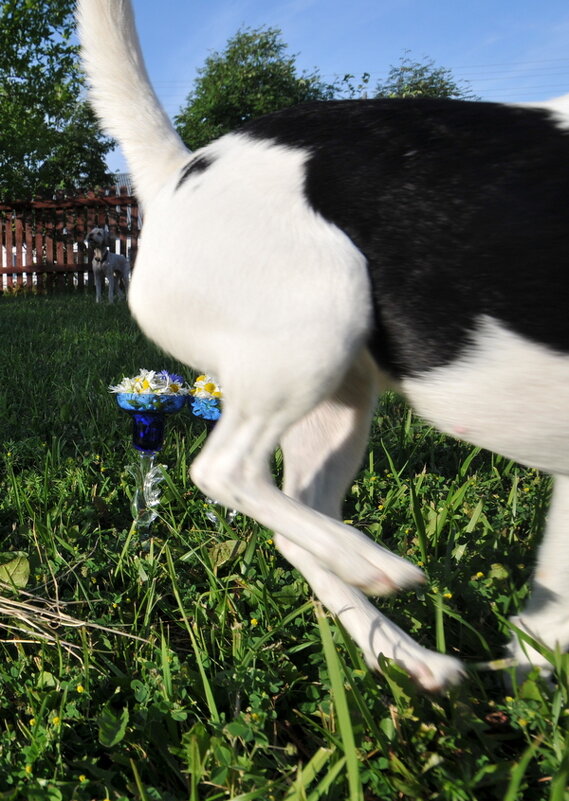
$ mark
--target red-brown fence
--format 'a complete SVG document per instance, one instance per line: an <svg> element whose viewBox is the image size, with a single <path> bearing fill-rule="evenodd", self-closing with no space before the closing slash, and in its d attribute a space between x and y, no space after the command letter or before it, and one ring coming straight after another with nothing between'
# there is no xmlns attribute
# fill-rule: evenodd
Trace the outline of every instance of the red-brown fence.
<svg viewBox="0 0 569 801"><path fill-rule="evenodd" d="M112 190L98 193L90 192L80 196L0 204L0 292L32 289L43 291L55 288L81 288L92 285L93 278L91 265L93 254L86 242L87 233L94 227L108 227L112 250L129 258L133 264L136 254L140 225L139 209L135 198L126 194L117 194Z"/></svg>

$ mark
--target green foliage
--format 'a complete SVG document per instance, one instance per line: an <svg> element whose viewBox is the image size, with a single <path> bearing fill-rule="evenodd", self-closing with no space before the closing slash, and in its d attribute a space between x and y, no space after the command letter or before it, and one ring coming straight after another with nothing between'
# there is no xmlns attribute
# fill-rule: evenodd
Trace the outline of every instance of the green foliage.
<svg viewBox="0 0 569 801"><path fill-rule="evenodd" d="M426 58L421 61L413 61L406 52L401 58L399 64L391 67L386 79L378 84L375 91L375 97L396 97L405 98L416 97L449 98L468 100L474 100L478 99L470 90L467 81L456 81L449 69L436 66L433 60Z"/></svg>
<svg viewBox="0 0 569 801"><path fill-rule="evenodd" d="M175 119L176 128L188 146L194 150L249 121L265 114L303 102L315 100L354 99L368 96L370 73L365 73L358 79L349 73L329 84L323 83L318 72L297 74L295 57L287 54L287 48L278 29L269 28L241 30L229 40L223 53L215 53L207 58L204 66L198 72L198 77L185 105ZM376 97L413 97L422 96L447 98L476 99L465 82L455 81L450 70L436 66L432 60L414 61L405 53L398 65L391 68L386 80L377 85L375 93Z"/></svg>
<svg viewBox="0 0 569 801"><path fill-rule="evenodd" d="M329 99L333 96L333 87L323 83L317 72L297 74L295 57L288 55L279 30L272 28L242 29L229 41L223 53L214 53L206 59L205 66L200 69L193 89L188 96L186 105L175 118L177 129L188 146L195 149L261 115L306 101Z"/></svg>
<svg viewBox="0 0 569 801"><path fill-rule="evenodd" d="M0 0L0 106L2 110L2 125L0 129L0 199L17 200L40 194L53 195L55 190L97 185L108 177L104 157L113 144L101 136L94 116L85 103L80 100L82 80L78 64L77 46L72 43L74 1L67 0Z"/></svg>
<svg viewBox="0 0 569 801"><path fill-rule="evenodd" d="M395 394L382 399L365 461L348 494L343 515L387 547L425 567L427 588L382 599L381 608L421 642L465 659L470 674L463 686L440 698L417 692L401 669L384 661L382 677L371 675L340 626L313 607L305 581L275 552L272 533L238 515L231 525L206 517L210 506L189 480L188 467L208 435L203 423L184 412L170 418L161 462L168 466L160 514L146 543L131 528L129 502L134 488L125 467L133 460L128 416L119 410L106 387L143 367L190 373L154 348L136 329L124 304L96 305L92 296L0 297L0 519L4 584L0 596L0 798L4 801L134 801L347 801L569 801L569 656L554 654L556 682L548 687L534 674L510 691L505 688L506 670L487 670L487 661L498 657L508 632L507 617L519 610L527 597L530 571L549 496L549 478L443 436L419 421Z"/></svg>

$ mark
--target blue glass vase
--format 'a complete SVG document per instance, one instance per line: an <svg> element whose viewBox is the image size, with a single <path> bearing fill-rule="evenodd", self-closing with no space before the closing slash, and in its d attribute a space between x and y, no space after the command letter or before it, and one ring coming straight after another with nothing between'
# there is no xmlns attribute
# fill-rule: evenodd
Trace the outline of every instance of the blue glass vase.
<svg viewBox="0 0 569 801"><path fill-rule="evenodd" d="M130 414L133 423L132 430L132 444L139 451L147 455L155 455L163 446L166 415L181 411L186 401L186 395L166 395L131 393L117 393L116 398L119 407Z"/></svg>
<svg viewBox="0 0 569 801"><path fill-rule="evenodd" d="M162 447L164 440L166 415L180 411L186 403L186 395L162 395L147 393L116 393L118 407L130 414L132 421L132 444L139 454L140 458L138 463L127 468L135 480L136 487L131 505L131 509L136 528L143 537L150 525L157 516L160 499L160 490L157 485L163 480L164 466L155 464L155 457Z"/></svg>

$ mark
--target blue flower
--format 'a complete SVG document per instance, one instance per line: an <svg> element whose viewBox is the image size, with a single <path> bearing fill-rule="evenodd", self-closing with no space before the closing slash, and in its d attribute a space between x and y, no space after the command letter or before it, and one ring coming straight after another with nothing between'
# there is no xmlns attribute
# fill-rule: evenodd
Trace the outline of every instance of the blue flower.
<svg viewBox="0 0 569 801"><path fill-rule="evenodd" d="M191 408L194 415L209 420L216 420L221 416L221 411L218 405L217 399L213 398L200 398L194 397L191 403Z"/></svg>
<svg viewBox="0 0 569 801"><path fill-rule="evenodd" d="M184 378L176 374L172 374L165 370L164 370L157 374L162 378L169 384L175 383L181 385L184 383Z"/></svg>

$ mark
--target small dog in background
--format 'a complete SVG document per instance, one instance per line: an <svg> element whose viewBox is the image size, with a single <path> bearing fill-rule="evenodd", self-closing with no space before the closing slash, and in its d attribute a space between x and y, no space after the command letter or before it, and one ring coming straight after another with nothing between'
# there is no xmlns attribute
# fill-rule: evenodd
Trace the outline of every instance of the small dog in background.
<svg viewBox="0 0 569 801"><path fill-rule="evenodd" d="M114 302L115 285L120 298L124 297L128 291L130 275L130 264L124 255L113 253L109 250L109 236L108 231L102 228L93 228L87 236L87 242L94 246L94 257L92 263L96 292L96 303L101 302L103 284L106 277L108 284L108 296L110 304Z"/></svg>

